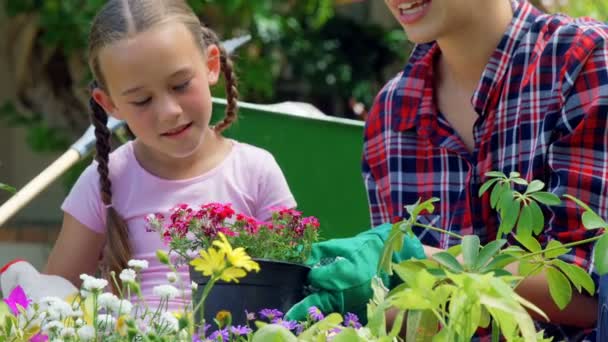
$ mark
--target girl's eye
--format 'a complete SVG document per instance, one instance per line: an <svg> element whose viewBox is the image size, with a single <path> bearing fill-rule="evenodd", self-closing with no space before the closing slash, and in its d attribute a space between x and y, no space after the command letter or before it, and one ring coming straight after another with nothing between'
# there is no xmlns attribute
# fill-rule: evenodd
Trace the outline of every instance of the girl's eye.
<svg viewBox="0 0 608 342"><path fill-rule="evenodd" d="M144 106L150 102L151 100L150 96L149 98L144 99L146 100L131 102L131 103L136 106Z"/></svg>
<svg viewBox="0 0 608 342"><path fill-rule="evenodd" d="M182 91L188 88L189 84L190 86L190 80L187 81L182 83L178 85L173 88L176 91Z"/></svg>

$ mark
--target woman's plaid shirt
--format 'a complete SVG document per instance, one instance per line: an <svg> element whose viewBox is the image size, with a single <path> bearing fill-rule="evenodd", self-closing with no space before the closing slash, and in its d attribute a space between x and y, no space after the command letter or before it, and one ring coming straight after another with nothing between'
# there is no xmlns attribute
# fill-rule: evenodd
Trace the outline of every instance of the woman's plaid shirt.
<svg viewBox="0 0 608 342"><path fill-rule="evenodd" d="M489 171L520 172L523 178L544 180L549 190L557 195L570 194L582 200L603 217L608 219L608 26L590 19L573 19L565 16L544 14L525 1L513 1L514 18L488 63L472 99L472 104L479 116L473 129L475 144L474 153L469 153L460 138L438 111L434 97L434 62L440 53L436 42L416 46L405 69L386 85L376 98L366 125L363 164L363 174L368 194L371 217L373 226L405 217L404 206L415 202L419 199L440 198L434 213L421 217L424 221L460 234L477 234L483 243L495 238L498 224L497 214L490 208L488 193L481 198L477 196L480 185L486 180L485 173ZM546 225L542 238L544 242L555 238L564 243L592 237L598 231L587 231L581 224L581 211L570 201L544 210ZM572 249L563 259L588 269L597 281L592 262L592 244ZM424 244L444 248L459 243L454 238L432 231L420 230L416 232ZM580 340L591 332L582 332L554 326L545 326L557 339Z"/></svg>

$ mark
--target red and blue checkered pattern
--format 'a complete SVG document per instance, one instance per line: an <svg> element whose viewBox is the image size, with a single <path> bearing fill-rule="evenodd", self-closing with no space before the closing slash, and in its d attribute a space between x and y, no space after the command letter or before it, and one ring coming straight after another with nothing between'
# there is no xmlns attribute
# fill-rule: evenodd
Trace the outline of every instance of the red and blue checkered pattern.
<svg viewBox="0 0 608 342"><path fill-rule="evenodd" d="M363 174L368 193L372 225L399 220L405 217L404 205L415 203L418 199L440 198L434 213L422 217L423 221L459 234L477 234L483 243L495 239L499 221L496 213L490 208L489 193L479 199L478 192L487 171L520 172L526 180L538 179L544 181L550 191L557 195L570 194L587 203L604 218L608 217L608 25L589 19L573 19L566 16L544 14L525 1L513 1L514 18L488 63L471 101L479 116L473 128L475 144L473 154L467 150L462 140L438 111L434 97L434 62L441 52L436 42L416 46L405 69L386 85L377 97L366 124L363 163ZM581 211L570 201L562 205L544 209L546 224L541 241L556 239L564 243L592 237L598 231L587 231L581 224ZM593 332L548 325L543 325L544 329L559 340L577 341L591 339ZM563 259L586 268L597 279L592 264L592 244L572 249ZM460 242L456 239L433 231L420 229L416 232L424 244L445 248Z"/></svg>

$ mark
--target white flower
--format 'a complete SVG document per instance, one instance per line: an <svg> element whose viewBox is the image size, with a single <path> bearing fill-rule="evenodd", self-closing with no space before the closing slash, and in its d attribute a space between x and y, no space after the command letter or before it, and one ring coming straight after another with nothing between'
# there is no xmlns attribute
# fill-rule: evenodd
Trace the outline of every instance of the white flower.
<svg viewBox="0 0 608 342"><path fill-rule="evenodd" d="M76 326L82 326L84 323L83 319L79 318L75 321ZM81 312L80 312L81 314L83 313Z"/></svg>
<svg viewBox="0 0 608 342"><path fill-rule="evenodd" d="M196 282L192 281L191 284L192 291L196 291L198 287L198 284Z"/></svg>
<svg viewBox="0 0 608 342"><path fill-rule="evenodd" d="M153 288L153 294L156 296L170 300L173 299L179 295L179 290L173 286L171 285L158 285Z"/></svg>
<svg viewBox="0 0 608 342"><path fill-rule="evenodd" d="M78 318L83 317L84 314L82 310L78 309L73 311L71 316L75 318Z"/></svg>
<svg viewBox="0 0 608 342"><path fill-rule="evenodd" d="M147 269L149 265L148 261L144 260L143 260L132 259L128 261L128 266L133 268L137 271L144 270L142 269Z"/></svg>
<svg viewBox="0 0 608 342"><path fill-rule="evenodd" d="M55 297L44 297L41 301L41 308L47 312L49 320L60 320L64 319L73 315L73 311L71 305L66 302L59 299Z"/></svg>
<svg viewBox="0 0 608 342"><path fill-rule="evenodd" d="M177 281L177 274L174 272L169 272L166 274L167 280L171 283L173 283Z"/></svg>
<svg viewBox="0 0 608 342"><path fill-rule="evenodd" d="M83 281L83 285L82 286L85 291L92 292L100 291L104 289L108 284L108 281L104 279L100 279L92 277L86 274L81 274L80 277Z"/></svg>
<svg viewBox="0 0 608 342"><path fill-rule="evenodd" d="M74 328L70 327L64 327L61 332L61 337L67 338L72 337L74 337L76 333Z"/></svg>
<svg viewBox="0 0 608 342"><path fill-rule="evenodd" d="M77 330L77 332L78 336L83 340L87 341L88 340L93 340L95 337L95 330L92 326L86 325L81 327Z"/></svg>
<svg viewBox="0 0 608 342"><path fill-rule="evenodd" d="M64 324L62 322L58 321L51 321L49 322L43 326L42 330L46 333L48 334L49 331L58 330L60 330L64 328Z"/></svg>
<svg viewBox="0 0 608 342"><path fill-rule="evenodd" d="M97 300L100 307L106 309L106 310L110 310L114 309L119 301L118 297L111 293L101 293L103 294L99 295Z"/></svg>
<svg viewBox="0 0 608 342"><path fill-rule="evenodd" d="M166 329L170 331L170 332L174 332L178 331L179 327L179 323L177 319L172 313L168 312L164 312L161 316L159 325L161 326L163 330Z"/></svg>
<svg viewBox="0 0 608 342"><path fill-rule="evenodd" d="M130 314L133 306L132 303L127 300L122 299L118 301L113 309L114 312L117 316L128 315Z"/></svg>
<svg viewBox="0 0 608 342"><path fill-rule="evenodd" d="M114 330L116 325L116 320L113 316L106 314L99 314L98 317L98 323L100 331L105 332L110 332Z"/></svg>
<svg viewBox="0 0 608 342"><path fill-rule="evenodd" d="M134 283L136 279L136 271L132 269L125 269L120 273L119 277L123 282L127 282Z"/></svg>

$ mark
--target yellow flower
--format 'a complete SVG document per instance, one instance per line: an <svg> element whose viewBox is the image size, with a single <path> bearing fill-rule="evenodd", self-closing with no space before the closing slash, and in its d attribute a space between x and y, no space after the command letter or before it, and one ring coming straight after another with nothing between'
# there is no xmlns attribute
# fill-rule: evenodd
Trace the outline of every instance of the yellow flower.
<svg viewBox="0 0 608 342"><path fill-rule="evenodd" d="M246 254L245 250L240 247L235 249L234 249L232 253L227 255L227 257L231 264L236 267L242 268L248 271L254 270L259 273L260 268L258 263L252 260L250 256Z"/></svg>
<svg viewBox="0 0 608 342"><path fill-rule="evenodd" d="M190 262L190 265L194 266L195 270L203 273L204 276L219 276L222 271L227 267L226 262L225 254L221 251L213 248L209 248L208 250L201 250L199 253L200 257L196 258Z"/></svg>
<svg viewBox="0 0 608 342"><path fill-rule="evenodd" d="M124 315L123 315L119 317L116 324L116 330L120 335L121 336L126 336L127 332L127 321L128 317Z"/></svg>
<svg viewBox="0 0 608 342"><path fill-rule="evenodd" d="M238 279L246 276L247 273L242 269L240 268L233 267L229 267L224 270L223 271L220 276L220 279L226 282L231 282L233 281L238 283L239 281Z"/></svg>
<svg viewBox="0 0 608 342"><path fill-rule="evenodd" d="M221 310L217 312L215 319L219 322L220 328L226 327L232 323L232 317L230 312L226 310Z"/></svg>
<svg viewBox="0 0 608 342"><path fill-rule="evenodd" d="M248 271L254 270L258 273L260 269L259 264L252 260L250 256L246 254L244 248L240 247L233 249L224 234L220 233L219 234L221 241L217 240L213 242L213 245L217 246L221 251L225 253L227 258L231 265L238 268L242 268Z"/></svg>

